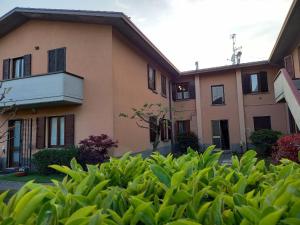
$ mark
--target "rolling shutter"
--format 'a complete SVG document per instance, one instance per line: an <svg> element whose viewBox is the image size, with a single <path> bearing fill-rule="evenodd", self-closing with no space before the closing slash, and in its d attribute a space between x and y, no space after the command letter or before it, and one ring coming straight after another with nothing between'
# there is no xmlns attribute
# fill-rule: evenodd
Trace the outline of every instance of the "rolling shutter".
<svg viewBox="0 0 300 225"><path fill-rule="evenodd" d="M37 149L41 149L45 148L45 138L46 118L44 117L39 117L38 119L37 117L36 124L36 147Z"/></svg>
<svg viewBox="0 0 300 225"><path fill-rule="evenodd" d="M65 145L66 147L73 146L74 144L74 127L75 129L74 124L75 118L74 114L69 114L71 115L66 115L65 118Z"/></svg>
<svg viewBox="0 0 300 225"><path fill-rule="evenodd" d="M10 59L4 59L3 62L3 80L6 80L10 78Z"/></svg>
<svg viewBox="0 0 300 225"><path fill-rule="evenodd" d="M27 54L29 55L25 55L24 58L24 76L26 77L31 76L31 54Z"/></svg>

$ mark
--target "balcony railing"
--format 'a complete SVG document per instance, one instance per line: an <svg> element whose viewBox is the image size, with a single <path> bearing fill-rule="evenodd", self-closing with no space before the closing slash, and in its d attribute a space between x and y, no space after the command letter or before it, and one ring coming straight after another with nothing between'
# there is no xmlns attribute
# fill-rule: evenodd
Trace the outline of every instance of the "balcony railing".
<svg viewBox="0 0 300 225"><path fill-rule="evenodd" d="M82 104L83 100L83 78L66 72L60 72L58 73L52 73L40 75L36 75L29 77L1 81L2 85L1 90L5 90L9 91L5 94L5 98L0 102L0 108L7 106L15 105L19 108L34 107L48 106L55 105L59 105Z"/></svg>

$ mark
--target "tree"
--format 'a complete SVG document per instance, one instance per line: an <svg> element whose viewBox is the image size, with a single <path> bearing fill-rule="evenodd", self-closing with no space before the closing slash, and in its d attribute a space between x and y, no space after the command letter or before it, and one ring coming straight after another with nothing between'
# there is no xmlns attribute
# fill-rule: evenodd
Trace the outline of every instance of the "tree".
<svg viewBox="0 0 300 225"><path fill-rule="evenodd" d="M146 103L142 107L138 108L132 108L132 114L130 115L124 113L120 113L120 117L128 118L136 121L137 126L141 128L151 130L154 135L154 139L152 143L152 151L156 151L158 146L160 142L160 137L161 131L165 125L169 128L169 126L170 126L166 119L167 118L167 114L170 110L166 107L163 107L161 103L154 104L150 104Z"/></svg>
<svg viewBox="0 0 300 225"><path fill-rule="evenodd" d="M8 121L12 119L15 115L16 113L16 109L15 104L10 104L12 105L6 106L2 101L6 98L7 94L11 91L12 88L4 88L3 86L3 82L0 82L0 102L1 106L2 106L0 110L0 114L2 118L2 120L0 123L0 143L5 143L6 141L7 143L9 131L14 127L9 127L7 130L5 127ZM4 128L6 129L3 129Z"/></svg>

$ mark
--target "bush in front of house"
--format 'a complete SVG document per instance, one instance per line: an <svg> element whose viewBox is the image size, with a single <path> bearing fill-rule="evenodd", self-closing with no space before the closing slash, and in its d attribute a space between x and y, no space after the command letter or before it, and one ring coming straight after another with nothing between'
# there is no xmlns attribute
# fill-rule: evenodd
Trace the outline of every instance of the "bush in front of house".
<svg viewBox="0 0 300 225"><path fill-rule="evenodd" d="M262 130L255 131L251 133L250 139L252 143L256 148L256 150L259 155L263 155L266 156L271 154L271 150L273 145L275 144L278 139L282 134L281 132L267 129L260 129Z"/></svg>
<svg viewBox="0 0 300 225"><path fill-rule="evenodd" d="M47 175L47 174L56 173L58 172L48 167L53 164L69 166L72 158L76 158L78 155L78 149L75 147L68 147L70 148L54 149L45 149L41 150L34 154L33 153L33 158L32 162L35 170L39 173Z"/></svg>
<svg viewBox="0 0 300 225"><path fill-rule="evenodd" d="M101 134L100 136L96 136L92 135L85 139L79 142L79 154L78 159L80 163L84 166L87 164L97 164L105 161L109 158L108 151L110 149L114 147L117 147L117 142L112 140L109 136L105 134Z"/></svg>
<svg viewBox="0 0 300 225"><path fill-rule="evenodd" d="M185 134L181 134L177 135L176 139L177 147L177 151L182 154L185 153L186 153L188 147L193 148L191 149L198 150L199 148L198 139L197 135L191 132Z"/></svg>
<svg viewBox="0 0 300 225"><path fill-rule="evenodd" d="M283 158L286 158L296 162L300 162L299 156L300 152L300 134L294 134L292 135L287 135L280 138L278 140L276 143L276 144L273 149L272 156L273 161L277 163Z"/></svg>
<svg viewBox="0 0 300 225"><path fill-rule="evenodd" d="M255 151L249 150L239 160L236 156L232 156L232 164L224 166L218 163L222 152L213 152L214 147L210 146L203 154L189 149L188 153L176 158L171 155L166 156L156 153L145 159L140 155L132 156L128 153L117 159L115 158L101 164L101 166L89 165L89 170L85 172L75 160L71 160L71 168L54 165L53 168L67 175L62 182L54 182L56 185L45 185L28 182L15 194L7 202L2 200L7 198L7 192L0 194L0 224L65 224L69 225L80 224L105 224L114 225L119 224L172 225L276 225L300 224L300 200L299 196L300 190L299 180L300 174L300 164L287 160L283 160L282 164L266 166L264 160L257 160Z"/></svg>

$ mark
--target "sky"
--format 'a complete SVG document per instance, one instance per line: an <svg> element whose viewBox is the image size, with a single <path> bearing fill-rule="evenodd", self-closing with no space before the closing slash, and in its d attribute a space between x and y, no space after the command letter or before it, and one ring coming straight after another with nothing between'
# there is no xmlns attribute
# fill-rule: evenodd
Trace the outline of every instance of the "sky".
<svg viewBox="0 0 300 225"><path fill-rule="evenodd" d="M236 33L236 46L242 46L242 53L241 62L248 62L268 59L290 6L293 0L0 0L0 17L15 7L47 8L66 9L74 9L123 12L130 17L132 21L175 66L181 71L191 70L195 69L195 62L198 61L200 68L204 68L231 64L230 60L232 53L232 41L229 34Z"/></svg>

